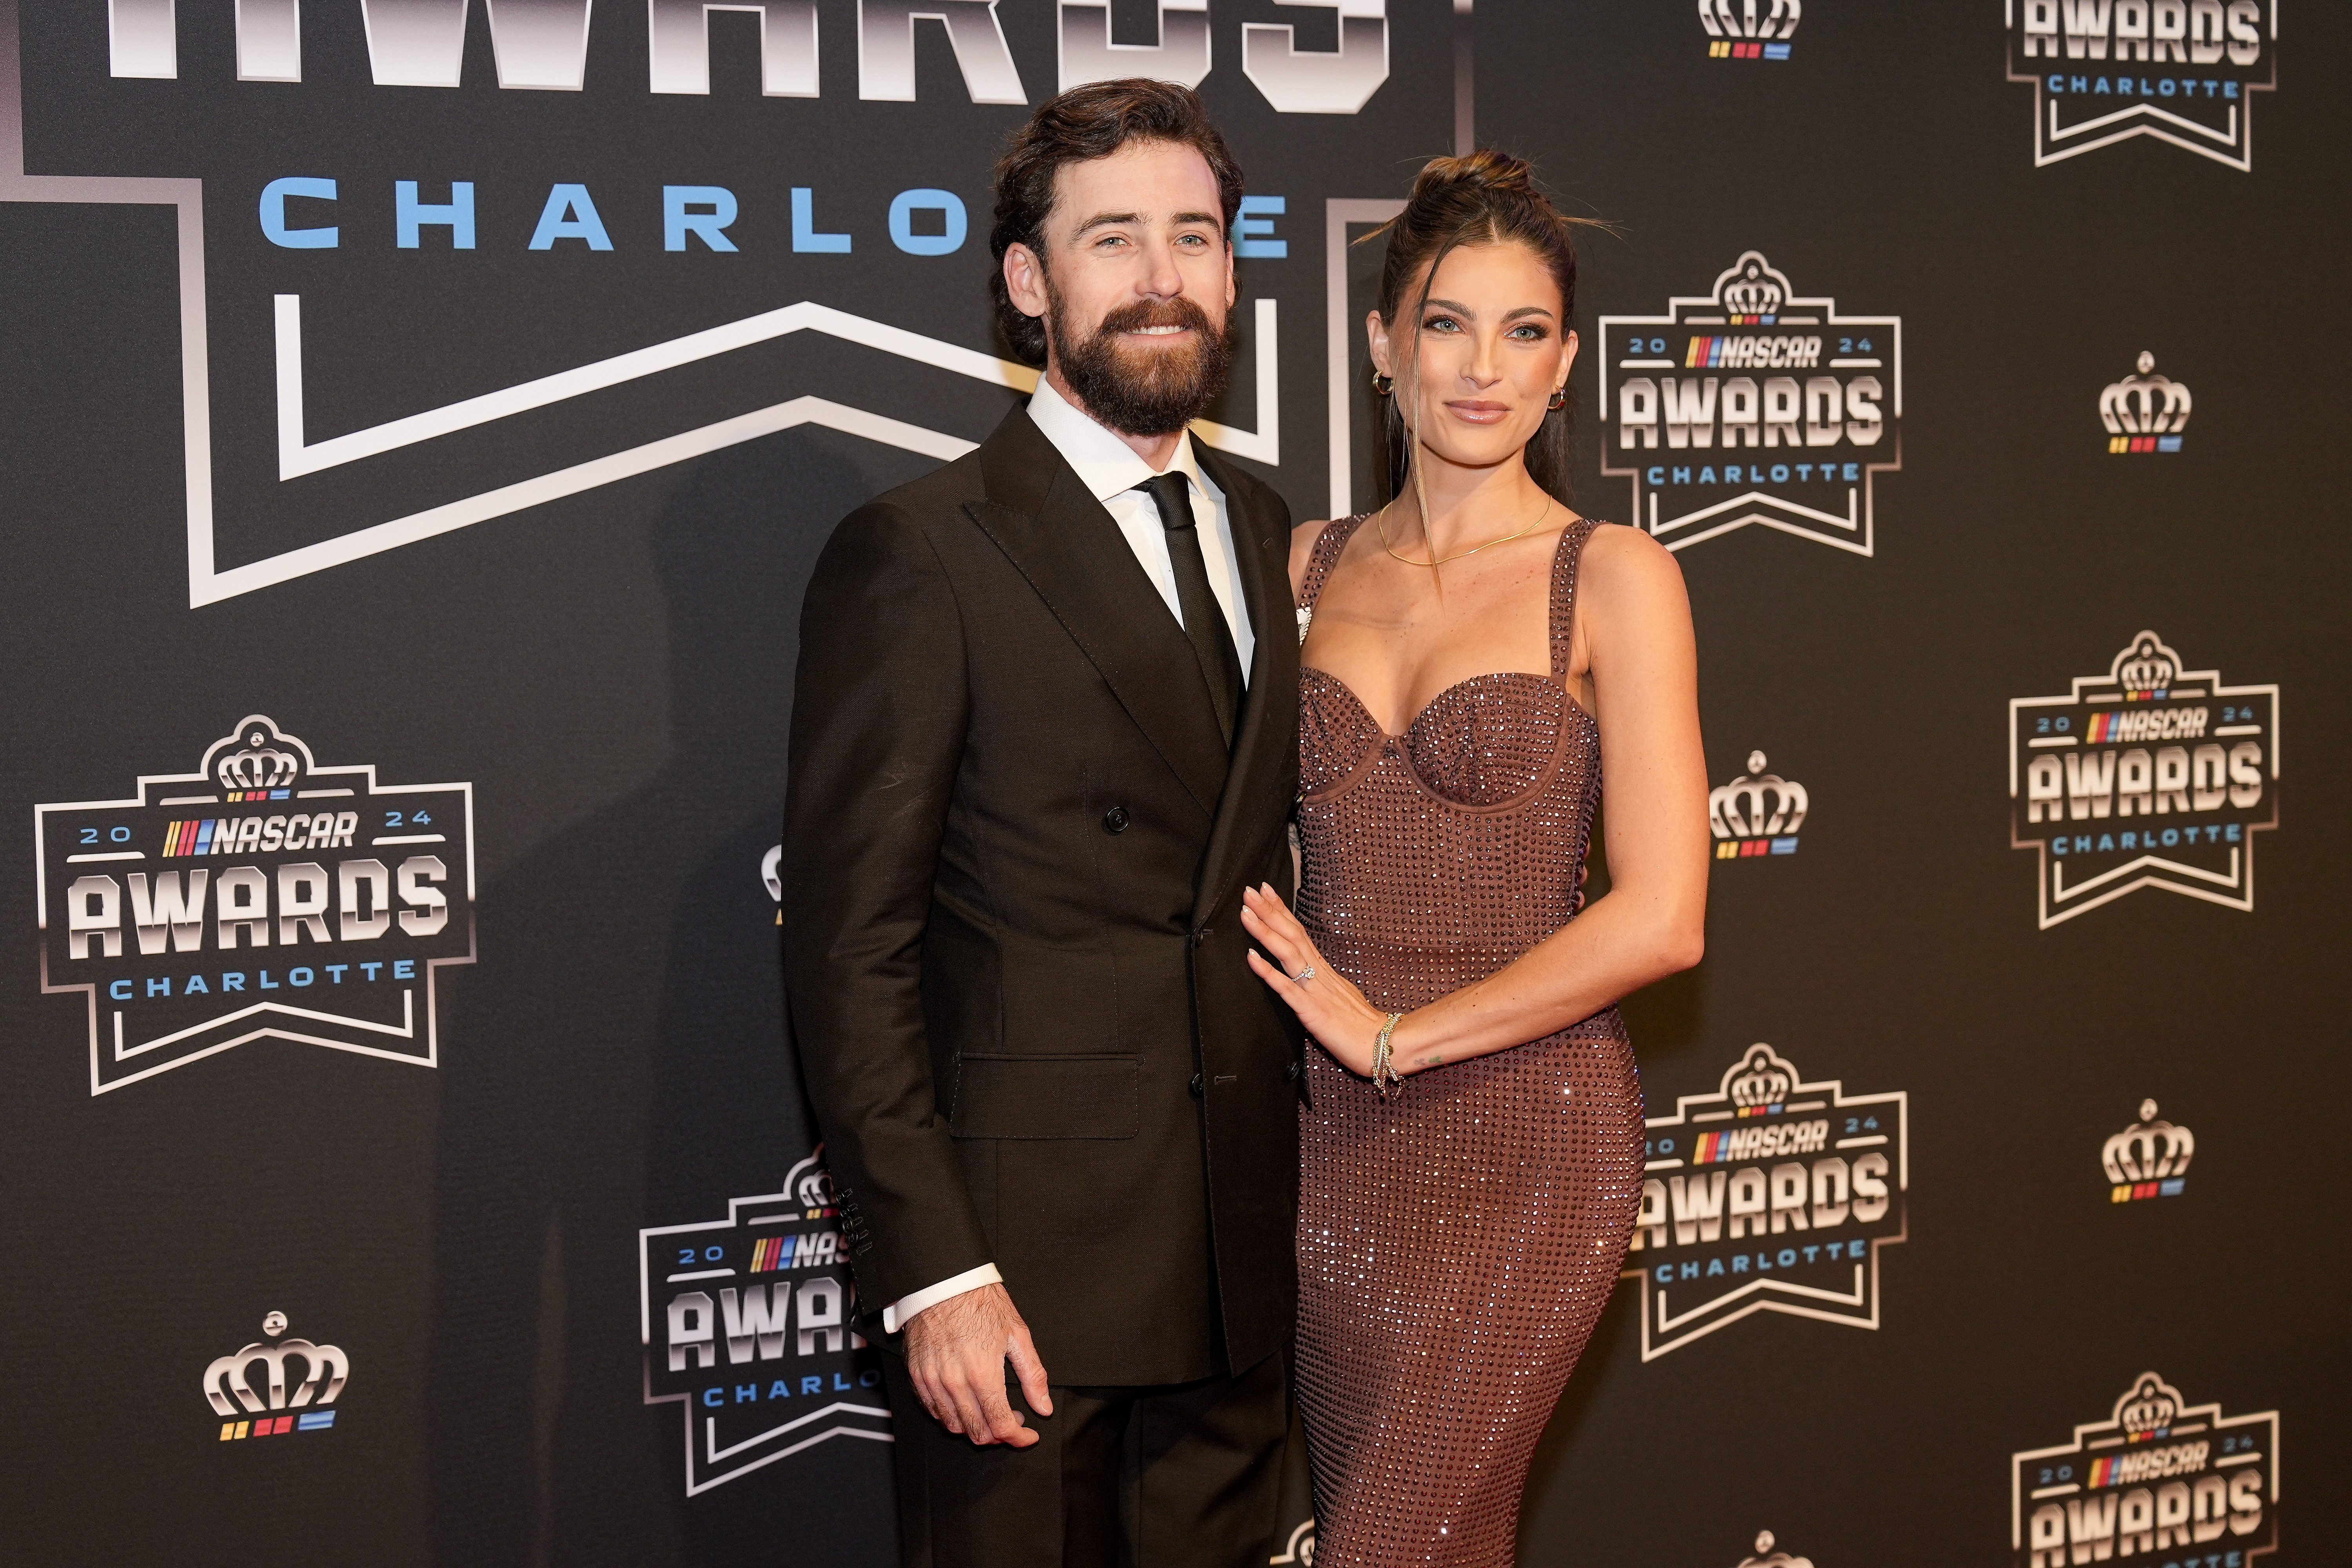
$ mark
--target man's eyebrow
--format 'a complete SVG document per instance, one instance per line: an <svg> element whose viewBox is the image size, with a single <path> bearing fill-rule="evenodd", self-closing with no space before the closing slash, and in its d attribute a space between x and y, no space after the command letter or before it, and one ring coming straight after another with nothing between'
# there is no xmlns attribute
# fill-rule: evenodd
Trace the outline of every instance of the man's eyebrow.
<svg viewBox="0 0 2352 1568"><path fill-rule="evenodd" d="M1143 223L1144 215L1131 212L1101 212L1080 223L1073 231L1073 238L1078 238L1096 228ZM1218 215L1207 212L1177 212L1169 221L1173 225L1208 224L1223 234L1223 224Z"/></svg>
<svg viewBox="0 0 2352 1568"><path fill-rule="evenodd" d="M1097 214L1078 225L1073 231L1074 238L1098 227L1138 223L1141 216L1133 212L1115 213L1106 212Z"/></svg>

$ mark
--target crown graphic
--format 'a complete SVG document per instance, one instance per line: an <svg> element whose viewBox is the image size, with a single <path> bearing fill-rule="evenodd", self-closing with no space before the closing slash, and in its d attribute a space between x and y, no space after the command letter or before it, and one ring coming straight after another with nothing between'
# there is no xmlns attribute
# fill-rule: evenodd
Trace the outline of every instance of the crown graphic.
<svg viewBox="0 0 2352 1568"><path fill-rule="evenodd" d="M2180 1394L2153 1372L2144 1373L2115 1405L2115 1419L2129 1437L2140 1437L2162 1432L2175 1421L2184 1402Z"/></svg>
<svg viewBox="0 0 2352 1568"><path fill-rule="evenodd" d="M1773 268L1759 252L1748 251L1717 281L1716 296L1727 310L1738 316L1776 315L1790 291L1786 277Z"/></svg>
<svg viewBox="0 0 2352 1568"><path fill-rule="evenodd" d="M1796 1069L1775 1053L1768 1044L1759 1042L1750 1047L1738 1062L1727 1071L1723 1081L1723 1090L1737 1107L1759 1107L1786 1101L1797 1080Z"/></svg>
<svg viewBox="0 0 2352 1568"><path fill-rule="evenodd" d="M1770 1531L1762 1531L1758 1534L1755 1543L1755 1554L1743 1560L1738 1568L1814 1568L1810 1559L1800 1556L1793 1556L1782 1551L1774 1551L1774 1536Z"/></svg>
<svg viewBox="0 0 2352 1568"><path fill-rule="evenodd" d="M2137 360L2137 372L2105 387L2098 403L2102 420L2110 434L2174 434L2185 428L2193 405L2188 387L2153 372L2154 355L2143 350Z"/></svg>
<svg viewBox="0 0 2352 1568"><path fill-rule="evenodd" d="M270 747L242 750L224 756L215 762L215 775L222 787L234 790L280 788L291 783L299 772L299 760L290 753Z"/></svg>
<svg viewBox="0 0 2352 1568"><path fill-rule="evenodd" d="M231 733L213 742L206 752L201 771L226 791L278 790L293 784L311 766L308 747L298 739L284 734L271 720L260 715L248 715Z"/></svg>
<svg viewBox="0 0 2352 1568"><path fill-rule="evenodd" d="M1751 772L1709 792L1710 828L1717 838L1767 837L1798 832L1809 807L1809 795L1803 785L1764 772L1767 757L1760 752L1751 752L1747 763Z"/></svg>
<svg viewBox="0 0 2352 1568"><path fill-rule="evenodd" d="M205 1369L204 1390L215 1413L223 1415L302 1408L315 1401L320 1407L332 1404L346 1384L350 1369L349 1357L338 1346L315 1344L302 1338L288 1338L272 1344L257 1342L215 1360ZM266 1369L266 1398L251 1385L247 1372L257 1362ZM288 1322L282 1313L272 1311L264 1321L265 1335L282 1333ZM289 1360L300 1362L305 1373L289 1396Z"/></svg>
<svg viewBox="0 0 2352 1568"><path fill-rule="evenodd" d="M2143 691L2167 689L2173 683L2179 668L2179 657L2149 631L2144 631L2137 635L2131 645L2117 655L2111 668L2112 678L2127 689Z"/></svg>
<svg viewBox="0 0 2352 1568"><path fill-rule="evenodd" d="M1747 0L1743 16L1735 16L1733 0L1701 0L1698 8L1703 26L1710 37L1750 37L1766 39L1791 37L1801 17L1802 0L1769 0L1768 13L1759 20L1756 0Z"/></svg>
<svg viewBox="0 0 2352 1568"><path fill-rule="evenodd" d="M829 1172L823 1163L824 1145L820 1142L788 1172L782 1189L804 1208L813 1209L831 1207L836 1205L836 1194Z"/></svg>
<svg viewBox="0 0 2352 1568"><path fill-rule="evenodd" d="M2116 1183L2151 1181L2184 1174L2194 1153L2195 1141L2190 1130L2157 1119L2158 1103L2151 1100L2142 1101L2139 1121L2105 1141L2101 1158L2109 1181Z"/></svg>

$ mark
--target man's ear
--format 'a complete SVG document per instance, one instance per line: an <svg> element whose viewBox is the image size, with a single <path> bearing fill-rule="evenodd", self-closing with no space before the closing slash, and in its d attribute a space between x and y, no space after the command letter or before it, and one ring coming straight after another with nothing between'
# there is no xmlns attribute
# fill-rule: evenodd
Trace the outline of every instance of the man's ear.
<svg viewBox="0 0 2352 1568"><path fill-rule="evenodd" d="M1016 242L1008 247L1003 261L1003 272L1010 299L1016 308L1031 317L1043 318L1049 312L1050 303L1045 287L1045 270L1042 258L1025 244Z"/></svg>
<svg viewBox="0 0 2352 1568"><path fill-rule="evenodd" d="M1233 246L1229 237L1226 243L1226 275L1227 295L1225 301L1225 309L1229 313L1237 300L1237 285Z"/></svg>

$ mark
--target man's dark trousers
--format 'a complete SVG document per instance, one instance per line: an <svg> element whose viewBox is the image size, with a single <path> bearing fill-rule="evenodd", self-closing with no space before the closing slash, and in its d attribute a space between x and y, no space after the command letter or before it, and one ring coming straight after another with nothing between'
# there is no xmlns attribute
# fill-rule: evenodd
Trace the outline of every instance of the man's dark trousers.
<svg viewBox="0 0 2352 1568"><path fill-rule="evenodd" d="M918 1402L898 1357L885 1358L895 1432L902 1563L912 1568L1260 1568L1271 1552L1289 1408L1285 1356L1278 1352L1243 1373L1182 1384L1139 1388L1051 1387L1055 1415L1026 1417L1041 1440L1029 1447L978 1447L940 1426ZM1016 1386L1008 1386L1014 1409L1026 1408Z"/></svg>

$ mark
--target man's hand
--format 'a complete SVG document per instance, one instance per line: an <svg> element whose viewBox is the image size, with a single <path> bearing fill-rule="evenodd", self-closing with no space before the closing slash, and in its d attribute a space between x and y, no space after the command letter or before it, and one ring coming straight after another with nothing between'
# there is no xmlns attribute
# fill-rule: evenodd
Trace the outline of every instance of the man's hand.
<svg viewBox="0 0 2352 1568"><path fill-rule="evenodd" d="M1009 1356L1029 1407L1041 1416L1053 1415L1046 1373L1034 1350L1029 1331L1003 1284L991 1284L962 1293L922 1310L906 1323L905 1334L909 1373L924 1407L950 1431L982 1446L1003 1443L1020 1448L1035 1444L1040 1437L1012 1407L1006 1393L1003 1364Z"/></svg>

